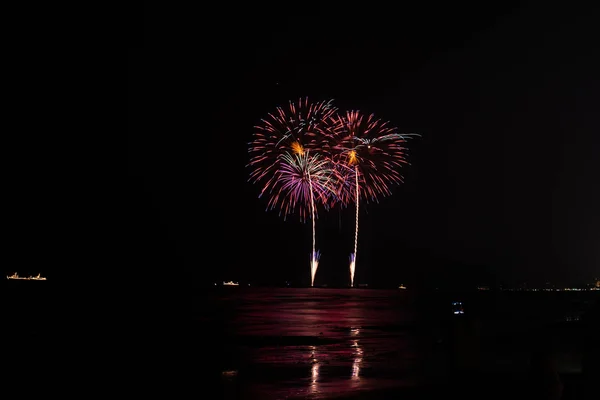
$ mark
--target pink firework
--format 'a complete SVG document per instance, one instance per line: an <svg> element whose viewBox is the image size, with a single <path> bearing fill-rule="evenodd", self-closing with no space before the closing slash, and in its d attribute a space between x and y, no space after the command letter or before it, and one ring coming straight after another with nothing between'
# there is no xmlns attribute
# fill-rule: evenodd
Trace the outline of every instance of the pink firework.
<svg viewBox="0 0 600 400"><path fill-rule="evenodd" d="M337 170L333 168L330 160L307 150L300 154L292 153L284 153L279 158L278 167L274 173L273 180L274 184L270 185L268 209L279 209L284 216L296 213L303 222L312 217L314 208L318 205L328 206L328 199L335 195L340 178Z"/></svg>
<svg viewBox="0 0 600 400"><path fill-rule="evenodd" d="M341 202L346 203L354 201L355 193L356 175L358 178L359 194L368 201L377 199L391 194L391 187L402 183L403 179L400 171L401 167L408 164L406 143L409 138L418 135L397 133L397 129L386 122L376 118L373 114L366 116L357 111L350 111L339 117L336 121L341 127L338 141L333 152L334 154L332 158L340 171L347 175L339 192Z"/></svg>
<svg viewBox="0 0 600 400"><path fill-rule="evenodd" d="M285 216L297 208L302 214L301 218L305 217L308 203L303 206L294 200L300 200L299 195L295 196L290 193L289 201L281 201L281 195L282 191L280 178L287 167L287 176L291 176L289 169L304 163L305 167L314 170L315 166L324 167L325 163L323 159L316 161L312 156L329 154L337 132L341 127L335 117L337 110L332 104L332 100L316 102L310 102L306 99L301 99L296 103L290 102L286 108L278 107L275 113L268 114L267 118L263 119L261 125L256 126L253 140L249 145L250 161L248 165L251 169L249 181L262 186L259 198L268 195L272 197L267 201L271 208L277 205L281 206L282 212ZM311 153L303 159L292 159L290 155L302 156Z"/></svg>
<svg viewBox="0 0 600 400"><path fill-rule="evenodd" d="M311 103L306 99L300 99L297 104L290 102L288 108L277 108L276 112L268 115L256 129L253 140L249 146L251 174L250 181L262 186L260 196L268 195L268 208L280 208L280 214L288 215L297 211L301 220L305 221L309 214L312 222L312 248L310 266L311 286L313 286L320 254L316 249L315 230L316 208L318 203L327 205L327 199L331 198L339 179L333 180L336 175L329 158L322 156L323 152L330 155L332 143L336 143L336 130L341 128L334 117L337 110L329 101Z"/></svg>
<svg viewBox="0 0 600 400"><path fill-rule="evenodd" d="M341 128L340 139L334 149L332 159L339 174L343 176L336 192L336 199L340 204L345 205L353 201L356 207L354 249L350 257L350 285L354 287L354 279L357 260L359 220L359 205L361 197L367 201L372 200L376 201L380 196L386 196L391 194L391 186L402 183L402 177L399 170L403 165L407 164L405 142L414 134L400 134L388 123L375 118L373 114L366 117L358 111L350 111L338 118L336 122Z"/></svg>

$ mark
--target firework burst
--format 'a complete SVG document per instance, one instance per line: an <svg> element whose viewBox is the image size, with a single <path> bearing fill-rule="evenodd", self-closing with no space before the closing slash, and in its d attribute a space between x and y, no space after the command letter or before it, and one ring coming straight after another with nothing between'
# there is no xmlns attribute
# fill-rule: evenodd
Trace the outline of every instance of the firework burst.
<svg viewBox="0 0 600 400"><path fill-rule="evenodd" d="M301 99L296 103L290 102L288 108L279 108L262 120L262 124L255 127L254 140L250 143L249 152L251 157L248 166L252 168L249 181L263 186L259 197L268 196L267 209L279 209L284 218L290 214L297 213L301 221L305 221L309 215L312 222L312 249L310 267L312 287L317 269L320 253L316 250L315 229L316 210L317 204L328 206L328 199L332 198L339 180L337 170L332 168L332 164L329 158L323 157L319 154L330 153L332 140L340 126L334 117L337 110L329 101L309 103L307 99Z"/></svg>
<svg viewBox="0 0 600 400"><path fill-rule="evenodd" d="M396 129L387 122L377 119L373 114L366 116L357 111L350 111L343 115L339 116L336 122L340 127L339 134L340 139L334 148L332 159L341 178L336 194L336 199L341 204L345 205L353 201L356 207L354 250L350 257L350 269L351 285L353 287L356 264L358 239L359 215L359 203L362 196L367 201L377 201L379 197L391 195L391 186L399 184L403 182L399 169L408 163L406 159L406 140L416 134L399 134Z"/></svg>
<svg viewBox="0 0 600 400"><path fill-rule="evenodd" d="M284 153L279 158L278 166L274 173L272 188L268 202L268 209L279 209L282 215L297 214L302 222L316 215L316 205L322 205L328 209L329 205L328 199L336 193L336 187L340 179L338 171L329 160L317 154L312 155L307 149L300 154Z"/></svg>
<svg viewBox="0 0 600 400"><path fill-rule="evenodd" d="M286 153L281 156L280 168L276 171L277 193L270 199L273 209L279 202L285 214L290 213L298 206L300 207L300 218L305 221L304 209L308 206L312 223L312 231L311 276L311 286L315 285L314 280L318 266L320 254L316 249L316 243L315 222L317 217L316 212L316 202L327 206L327 200L335 190L335 186L339 179L329 160L323 158L318 155L309 155L311 151L307 150L300 154L294 154Z"/></svg>
<svg viewBox="0 0 600 400"><path fill-rule="evenodd" d="M349 176L343 180L344 190L340 190L340 195L344 203L355 201L355 182L354 175L358 175L358 183L360 187L360 195L368 201L374 201L383 196L391 195L391 187L402 183L403 179L400 171L401 167L408 164L406 141L417 134L397 134L397 129L386 122L376 118L373 114L366 116L357 111L349 111L345 115L339 116L336 122L340 127L340 139L335 146L333 158L338 166L342 167L339 171Z"/></svg>
<svg viewBox="0 0 600 400"><path fill-rule="evenodd" d="M250 161L248 166L252 168L250 175L251 182L262 186L261 196L270 192L277 183L274 178L279 167L281 156L286 153L302 155L307 150L311 150L313 154L324 154L329 152L331 148L332 138L337 130L341 128L334 117L338 109L332 105L332 100L312 103L305 99L301 99L296 103L290 102L286 108L278 107L275 112L271 113L256 126L253 140L249 145Z"/></svg>
<svg viewBox="0 0 600 400"><path fill-rule="evenodd" d="M267 209L277 209L284 218L295 213L303 223L310 218L312 222L312 250L310 258L311 286L313 285L321 254L316 250L315 223L318 208L328 209L337 204L344 206L354 203L356 207L354 250L350 257L350 280L353 287L357 256L359 212L359 204L363 202L376 201L381 197L390 195L392 186L402 183L401 167L407 164L406 155L406 141L417 134L399 134L393 126L376 118L373 114L367 116L357 111L350 111L340 115L330 101L312 102L301 98L298 102L289 102L288 107L279 107L256 126L253 140L249 145L250 161L248 165L251 169L249 181L261 187L259 197L267 197Z"/></svg>

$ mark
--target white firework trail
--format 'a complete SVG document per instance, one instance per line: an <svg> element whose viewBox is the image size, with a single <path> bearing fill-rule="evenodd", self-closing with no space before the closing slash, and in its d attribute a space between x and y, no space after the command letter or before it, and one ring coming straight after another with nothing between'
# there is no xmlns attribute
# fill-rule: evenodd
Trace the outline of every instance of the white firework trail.
<svg viewBox="0 0 600 400"><path fill-rule="evenodd" d="M351 253L350 258L350 279L351 281L350 286L353 287L354 278L355 270L355 253Z"/></svg>
<svg viewBox="0 0 600 400"><path fill-rule="evenodd" d="M319 262L320 254L318 251L313 251L311 259L311 287L314 286L314 280L318 266Z"/></svg>
<svg viewBox="0 0 600 400"><path fill-rule="evenodd" d="M308 173L308 179L309 183L310 193L312 220L312 245L311 264L310 262L311 270L311 287L315 286L314 285L314 279L317 271L320 255L316 250L315 231L315 210L313 190L312 185L312 181L310 175L310 170Z"/></svg>
<svg viewBox="0 0 600 400"><path fill-rule="evenodd" d="M353 287L354 285L354 278L356 265L357 247L358 232L359 214L359 195L358 172L358 167L355 167L355 174L356 184L355 182L356 190L356 200L355 198L356 206L355 228L354 251L350 256L350 272L351 282L350 286Z"/></svg>

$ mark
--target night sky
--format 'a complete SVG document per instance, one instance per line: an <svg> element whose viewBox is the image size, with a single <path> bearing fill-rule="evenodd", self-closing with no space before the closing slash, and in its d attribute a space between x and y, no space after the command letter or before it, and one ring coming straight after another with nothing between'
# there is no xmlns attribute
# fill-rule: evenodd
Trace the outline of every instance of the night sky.
<svg viewBox="0 0 600 400"><path fill-rule="evenodd" d="M194 9L166 13L150 8L134 10L129 55L129 111L128 184L124 199L128 261L137 270L191 276L195 284L226 280L278 284L288 281L308 285L312 227L290 216L285 222L276 211L266 211L266 200L258 198L260 187L248 183L248 146L256 123L275 107L306 96L311 100L333 100L341 110L357 109L390 121L401 132L417 132L423 136L410 142L409 165L401 171L406 183L394 188L391 196L361 209L356 282L375 285L442 280L454 276L485 282L542 284L549 281L557 284L586 283L600 275L600 152L598 46L594 39L598 15L590 9L518 7L506 2L487 8L428 5L390 8L338 9L241 9L236 17L216 8L209 13ZM323 252L315 283L342 284L348 281L348 258L353 246L354 208L320 214L317 224L317 248Z"/></svg>

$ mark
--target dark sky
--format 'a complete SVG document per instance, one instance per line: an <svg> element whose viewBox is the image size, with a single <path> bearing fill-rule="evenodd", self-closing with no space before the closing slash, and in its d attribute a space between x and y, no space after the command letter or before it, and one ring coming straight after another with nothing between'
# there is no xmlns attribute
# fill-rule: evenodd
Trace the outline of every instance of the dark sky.
<svg viewBox="0 0 600 400"><path fill-rule="evenodd" d="M389 8L296 9L239 9L236 17L223 10L180 9L172 13L146 7L133 17L129 56L129 150L127 209L130 262L142 271L146 269L192 275L195 283L228 280L277 283L287 280L307 284L312 226L265 211L266 201L258 198L259 188L248 183L247 150L255 125L277 106L307 96L313 100L333 99L340 110L357 109L390 121L402 132L419 132L423 137L410 142L410 166L402 170L406 183L394 188L393 195L361 209L356 281L375 284L408 282L465 274L502 282L587 282L600 274L600 152L598 46L594 40L598 15L590 9L514 6L504 2L487 8L429 5ZM317 282L335 284L347 282L348 257L353 245L353 209L322 214L317 221L317 247L322 253Z"/></svg>

